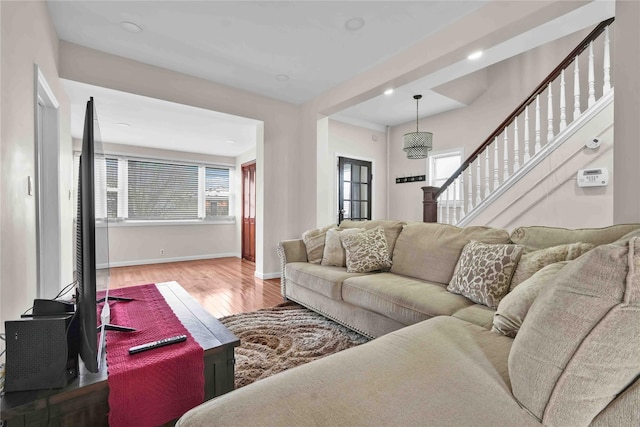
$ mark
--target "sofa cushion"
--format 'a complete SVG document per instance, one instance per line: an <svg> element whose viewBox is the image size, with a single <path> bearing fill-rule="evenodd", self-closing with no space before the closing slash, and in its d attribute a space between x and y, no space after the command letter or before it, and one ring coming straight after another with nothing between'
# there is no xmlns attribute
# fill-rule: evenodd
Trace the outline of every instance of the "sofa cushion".
<svg viewBox="0 0 640 427"><path fill-rule="evenodd" d="M322 259L325 243L326 233L329 229L336 228L335 224L326 227L305 231L302 235L302 239L305 245L308 262L315 264L320 264Z"/></svg>
<svg viewBox="0 0 640 427"><path fill-rule="evenodd" d="M389 257L387 242L385 236L384 229L380 226L370 230L345 236L341 239L346 252L346 260L347 272L354 273L364 273L379 270L391 268L391 261Z"/></svg>
<svg viewBox="0 0 640 427"><path fill-rule="evenodd" d="M378 273L363 277L354 277L344 281L342 287L342 299L347 302L393 319L407 325L413 324L440 315L449 315L474 303L461 296L447 292L445 286L391 273Z"/></svg>
<svg viewBox="0 0 640 427"><path fill-rule="evenodd" d="M325 243L321 265L326 266L346 267L346 254L341 240L342 236L358 233L365 230L362 228L355 228L346 230L331 229L327 230Z"/></svg>
<svg viewBox="0 0 640 427"><path fill-rule="evenodd" d="M464 246L472 240L493 244L509 243L509 235L505 230L481 226L473 226L462 228L444 224L434 223L411 222L405 225L397 240L392 258L393 262L391 272L420 279L427 281L448 284L453 276L455 266Z"/></svg>
<svg viewBox="0 0 640 427"><path fill-rule="evenodd" d="M364 344L278 374L210 400L188 412L178 421L177 427L246 425L255 426L455 426L492 427L510 425L524 427L541 425L518 405L511 395L506 362L512 340L461 320L448 317L438 317L391 333Z"/></svg>
<svg viewBox="0 0 640 427"><path fill-rule="evenodd" d="M489 245L474 241L470 241L464 248L455 269L455 273L447 288L449 292L460 294L479 304L483 304L494 309L508 290L512 276L522 252L522 248L516 245L509 244L499 245Z"/></svg>
<svg viewBox="0 0 640 427"><path fill-rule="evenodd" d="M578 242L560 245L537 250L523 255L520 259L510 285L510 290L512 290L518 285L530 277L535 273L547 265L562 261L569 261L577 258L588 251L594 248L594 244Z"/></svg>
<svg viewBox="0 0 640 427"><path fill-rule="evenodd" d="M587 425L620 393L640 375L640 269L640 238L634 237L625 245L619 243L599 246L566 266L557 275L554 285L546 287L534 302L515 339L509 358L509 371L514 396L533 414L548 426Z"/></svg>
<svg viewBox="0 0 640 427"><path fill-rule="evenodd" d="M457 311L451 315L451 316L482 327L486 329L491 329L495 310L481 304L475 304Z"/></svg>
<svg viewBox="0 0 640 427"><path fill-rule="evenodd" d="M524 246L524 254L537 250L563 244L581 242L590 243L596 246L613 242L630 232L640 228L640 224L620 224L607 227L597 228L568 229L564 228L540 226L519 227L513 230L511 237L511 241L516 244Z"/></svg>
<svg viewBox="0 0 640 427"><path fill-rule="evenodd" d="M286 264L285 269L285 276L287 280L335 300L341 300L341 288L344 280L348 278L363 275L362 273L347 273L344 267L326 266L320 266L316 264L312 264L300 262Z"/></svg>
<svg viewBox="0 0 640 427"><path fill-rule="evenodd" d="M590 427L632 426L640 426L640 378L639 378L623 392L596 417Z"/></svg>
<svg viewBox="0 0 640 427"><path fill-rule="evenodd" d="M375 220L363 221L345 220L340 223L340 229L361 228L368 230L381 226L384 230L390 257L393 253L397 239L402 230L403 226L406 222L394 220Z"/></svg>
<svg viewBox="0 0 640 427"><path fill-rule="evenodd" d="M543 288L552 284L555 277L569 261L561 261L544 267L522 283L512 291L505 296L500 302L493 318L493 324L492 331L502 334L509 337L515 337L521 326L531 306Z"/></svg>

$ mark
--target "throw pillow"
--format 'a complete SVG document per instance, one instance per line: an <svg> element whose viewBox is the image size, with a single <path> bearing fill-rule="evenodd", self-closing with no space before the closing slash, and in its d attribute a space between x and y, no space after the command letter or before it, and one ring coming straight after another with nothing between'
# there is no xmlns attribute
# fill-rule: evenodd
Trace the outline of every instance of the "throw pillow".
<svg viewBox="0 0 640 427"><path fill-rule="evenodd" d="M389 257L388 247L384 228L380 226L364 232L342 237L342 242L346 252L346 260L347 272L360 273L364 273L383 269L391 267L391 261Z"/></svg>
<svg viewBox="0 0 640 427"><path fill-rule="evenodd" d="M365 230L357 227L352 229L341 230L335 229L329 229L326 234L326 236L321 265L326 266L346 267L346 262L345 252L341 240L342 236L346 236L359 233Z"/></svg>
<svg viewBox="0 0 640 427"><path fill-rule="evenodd" d="M542 268L553 263L572 260L577 258L583 254L594 248L594 244L578 242L579 243L564 244L543 249L524 254L519 261L511 282L510 289L511 291L518 285L530 277Z"/></svg>
<svg viewBox="0 0 640 427"><path fill-rule="evenodd" d="M305 231L302 235L302 239L305 245L308 262L314 264L320 264L322 259L326 238L326 234L329 229L336 228L335 224L327 227Z"/></svg>
<svg viewBox="0 0 640 427"><path fill-rule="evenodd" d="M511 347L508 364L513 396L546 426L587 425L636 379L640 376L640 274L640 238L634 237L625 245L611 244L599 246L578 259L567 264L557 275L553 285L544 288L531 307Z"/></svg>
<svg viewBox="0 0 640 427"><path fill-rule="evenodd" d="M405 222L394 220L369 220L365 221L345 220L340 223L339 229L360 228L364 228L365 230L369 230L379 226L382 226L384 230L390 257L392 256L395 246L395 244L404 226Z"/></svg>
<svg viewBox="0 0 640 427"><path fill-rule="evenodd" d="M521 246L506 244L485 244L475 241L471 241L464 247L455 270L457 270L446 289L450 292L460 294L477 303L485 305L491 308L496 308L502 298L509 289L509 285L522 251Z"/></svg>
<svg viewBox="0 0 640 427"><path fill-rule="evenodd" d="M553 282L553 280L557 274L569 261L561 261L544 267L507 294L499 303L497 310L494 314L492 331L502 334L509 337L515 337L523 322L531 306L542 289Z"/></svg>

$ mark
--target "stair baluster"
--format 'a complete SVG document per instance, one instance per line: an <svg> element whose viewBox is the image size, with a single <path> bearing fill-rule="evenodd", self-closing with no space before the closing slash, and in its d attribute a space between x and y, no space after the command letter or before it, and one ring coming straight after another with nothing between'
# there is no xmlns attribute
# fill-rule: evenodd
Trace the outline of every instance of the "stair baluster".
<svg viewBox="0 0 640 427"><path fill-rule="evenodd" d="M469 204L467 205L467 209L470 213L473 209L473 184L472 180L473 180L472 168L469 168ZM475 169L478 173L476 183L476 205L480 205L480 169L479 167Z"/></svg>
<svg viewBox="0 0 640 427"><path fill-rule="evenodd" d="M507 180L509 176L509 169L508 164L509 160L508 147L508 138L507 129L509 129L505 127L504 135L503 156L503 182Z"/></svg>
<svg viewBox="0 0 640 427"><path fill-rule="evenodd" d="M494 177L493 190L495 191L498 187L500 185L499 180L499 174L498 145L498 138L496 135L495 139L494 150Z"/></svg>
<svg viewBox="0 0 640 427"><path fill-rule="evenodd" d="M552 143L554 138L553 115L553 110L552 93L551 82L548 85L548 92L547 96L548 100L547 113L548 126L547 139L547 144Z"/></svg>
<svg viewBox="0 0 640 427"><path fill-rule="evenodd" d="M535 116L535 136L534 155L541 151L541 119L540 112L539 93L536 97Z"/></svg>
<svg viewBox="0 0 640 427"><path fill-rule="evenodd" d="M581 115L580 100L580 89L579 66L579 59L577 55L574 64L574 107L573 120L575 121Z"/></svg>
<svg viewBox="0 0 640 427"><path fill-rule="evenodd" d="M529 148L529 125L528 108L528 104L525 108L524 125L524 150L523 163L525 164L529 161L530 157Z"/></svg>
<svg viewBox="0 0 640 427"><path fill-rule="evenodd" d="M604 47L604 56L603 60L604 76L603 91L603 95L607 93L611 90L610 71L610 46L609 31L609 27L605 28Z"/></svg>
<svg viewBox="0 0 640 427"><path fill-rule="evenodd" d="M595 78L594 63L593 40L589 44L588 69L588 107L591 107L595 102Z"/></svg>
<svg viewBox="0 0 640 427"><path fill-rule="evenodd" d="M514 163L513 170L514 174L520 167L519 158L519 146L518 125L518 117L515 117L514 122L514 145L513 143L514 151Z"/></svg>
<svg viewBox="0 0 640 427"><path fill-rule="evenodd" d="M561 73L560 88L560 117L559 132L565 129L567 125L566 118L566 100L565 77L565 72L563 69Z"/></svg>
<svg viewBox="0 0 640 427"><path fill-rule="evenodd" d="M487 146L485 150L485 191L484 196L485 200L491 193L490 182L490 172L489 151L489 146Z"/></svg>

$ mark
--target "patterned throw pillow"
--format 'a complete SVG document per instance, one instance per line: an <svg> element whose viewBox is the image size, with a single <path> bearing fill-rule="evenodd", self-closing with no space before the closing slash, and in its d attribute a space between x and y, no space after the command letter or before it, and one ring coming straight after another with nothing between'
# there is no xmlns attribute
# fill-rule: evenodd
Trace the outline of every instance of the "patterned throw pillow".
<svg viewBox="0 0 640 427"><path fill-rule="evenodd" d="M389 257L388 246L383 227L380 226L364 232L343 236L342 241L344 247L346 251L346 260L347 272L362 273L379 270L391 267L391 261Z"/></svg>
<svg viewBox="0 0 640 427"><path fill-rule="evenodd" d="M497 308L500 301L508 290L512 276L522 252L522 247L517 245L499 244L485 244L475 241L470 241L464 248L458 262L455 273L447 288L449 292L460 294L477 303L485 305L491 308Z"/></svg>
<svg viewBox="0 0 640 427"><path fill-rule="evenodd" d="M302 234L302 239L305 245L308 262L314 264L320 264L321 262L324 250L326 235L327 231L336 227L334 224L323 228L308 230Z"/></svg>
<svg viewBox="0 0 640 427"><path fill-rule="evenodd" d="M351 229L342 230L334 229L329 229L326 234L326 236L321 265L326 266L330 266L345 267L346 265L345 251L342 244L342 237L359 233L365 230L361 228L353 228Z"/></svg>
<svg viewBox="0 0 640 427"><path fill-rule="evenodd" d="M529 253L523 254L519 261L511 282L510 290L513 290L516 286L529 278L538 271L544 267L551 264L562 261L569 261L577 258L583 254L594 248L594 244L578 242L579 243L564 244L534 251Z"/></svg>

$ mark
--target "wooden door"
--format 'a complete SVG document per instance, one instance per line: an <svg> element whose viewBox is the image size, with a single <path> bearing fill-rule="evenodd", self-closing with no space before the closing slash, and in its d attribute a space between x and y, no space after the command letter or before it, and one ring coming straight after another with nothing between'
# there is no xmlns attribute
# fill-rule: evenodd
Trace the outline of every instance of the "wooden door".
<svg viewBox="0 0 640 427"><path fill-rule="evenodd" d="M338 199L338 225L345 219L358 220L371 220L372 184L372 162L340 157L338 159L338 178L339 182Z"/></svg>
<svg viewBox="0 0 640 427"><path fill-rule="evenodd" d="M250 261L255 262L255 235L256 213L256 163L253 161L242 165L243 195L242 224L242 258Z"/></svg>

